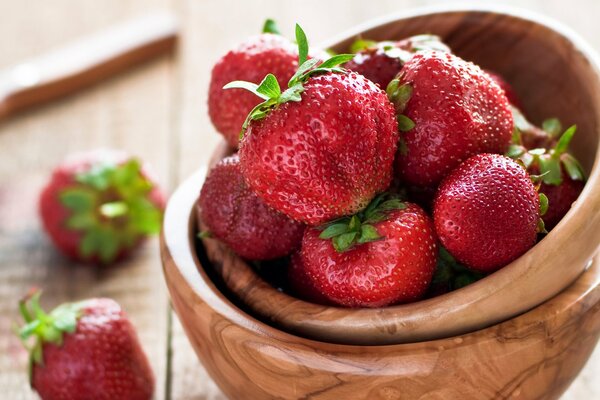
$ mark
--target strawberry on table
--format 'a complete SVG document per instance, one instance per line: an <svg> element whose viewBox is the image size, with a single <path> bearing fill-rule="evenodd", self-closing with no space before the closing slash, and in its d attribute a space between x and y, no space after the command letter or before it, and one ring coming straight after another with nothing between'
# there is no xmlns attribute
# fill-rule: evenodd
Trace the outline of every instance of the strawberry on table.
<svg viewBox="0 0 600 400"><path fill-rule="evenodd" d="M507 155L522 162L531 174L538 175L541 181L539 192L544 194L548 200L548 208L543 217L546 230L552 229L570 209L572 204L576 201L585 184L585 174L582 167L575 157L568 152L569 145L576 131L576 126L571 126L562 134L554 147L550 149L538 148L527 150L524 146L520 145L521 139L517 136L516 143L511 146ZM554 131L561 130L560 122L554 119L545 121L544 125L551 134L555 135Z"/></svg>
<svg viewBox="0 0 600 400"><path fill-rule="evenodd" d="M513 121L509 103L504 92L491 77L475 65L452 54L438 51L422 51L413 56L404 66L398 76L388 85L387 92L396 108L401 138L396 166L400 179L409 185L434 187L453 169L470 156L480 153L505 153L510 142L513 126Z"/></svg>
<svg viewBox="0 0 600 400"><path fill-rule="evenodd" d="M434 49L446 52L450 52L450 50L441 40L438 36L432 35L419 35L398 41L386 41L378 42L367 40L359 39L353 43L350 49L352 53L356 53L352 60L345 64L345 68L357 72L378 85L384 90L390 82L399 72L404 64L413 56L415 52L427 49Z"/></svg>
<svg viewBox="0 0 600 400"><path fill-rule="evenodd" d="M249 189L242 176L238 156L234 155L220 161L210 172L202 188L198 203L198 219L208 227L208 233L228 245L234 252L242 257L253 260L264 260L282 257L289 254L300 245L304 229L304 225L291 219L269 207Z"/></svg>
<svg viewBox="0 0 600 400"><path fill-rule="evenodd" d="M301 267L305 268L304 274L321 294L336 304L349 307L380 307L417 300L425 293L430 284L436 266L437 250L437 242L432 221L424 211L416 205L380 195L363 211L353 216L334 221L322 227L309 228L305 232L301 249Z"/></svg>
<svg viewBox="0 0 600 400"><path fill-rule="evenodd" d="M39 292L20 302L20 309L26 324L19 330L19 335L30 351L30 373L31 385L43 400L66 400L77 399L100 400L147 400L152 398L154 387L154 377L147 358L140 345L135 329L120 306L113 299L99 298L61 305L49 313L44 312L39 305ZM31 346L26 344L33 342Z"/></svg>
<svg viewBox="0 0 600 400"><path fill-rule="evenodd" d="M77 154L70 157L54 169L52 176L40 195L39 204L40 215L45 229L55 246L67 256L75 260L95 263L108 264L127 256L146 236L159 233L164 205L164 196L149 173L137 159L115 150L97 150L90 152Z"/></svg>
<svg viewBox="0 0 600 400"><path fill-rule="evenodd" d="M296 31L299 48L299 68L288 84L288 89L282 92L276 78L270 74L258 85L245 82L231 82L226 88L246 88L265 100L250 113L244 125L245 132L240 149L240 160L243 174L248 184L267 204L294 219L312 225L317 225L338 217L355 213L364 208L376 194L385 190L390 185L398 137L396 120L393 107L382 90L361 75L341 69L339 65L349 60L353 55L337 55L321 63L314 59L307 60L308 43L303 31L298 25Z"/></svg>
<svg viewBox="0 0 600 400"><path fill-rule="evenodd" d="M492 272L503 267L524 253L535 244L540 223L540 198L530 177L522 166L505 156L493 154L479 154L465 161L442 181L435 198L433 215L437 234L442 244L452 256L469 268L482 272Z"/></svg>
<svg viewBox="0 0 600 400"><path fill-rule="evenodd" d="M208 111L212 122L216 128L225 138L230 146L237 149L243 122L247 115L256 105L260 103L260 99L252 94L240 89L225 91L222 87L233 80L242 80L250 82L260 82L266 74L271 73L278 77L280 85L284 85L294 74L298 67L298 55L296 46L286 38L280 35L273 21L267 20L262 34L248 39L237 47L229 52L218 61L213 68L210 83L208 99Z"/></svg>

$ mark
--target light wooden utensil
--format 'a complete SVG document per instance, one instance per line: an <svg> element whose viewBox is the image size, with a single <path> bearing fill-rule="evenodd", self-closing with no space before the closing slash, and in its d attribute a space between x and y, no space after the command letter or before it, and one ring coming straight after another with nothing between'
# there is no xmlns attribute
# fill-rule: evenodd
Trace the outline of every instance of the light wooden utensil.
<svg viewBox="0 0 600 400"><path fill-rule="evenodd" d="M25 109L66 95L89 86L142 62L147 61L172 50L175 44L178 30L178 25L174 16L168 13L157 13L134 20L85 38L37 58L29 60L0 72L0 119Z"/></svg>
<svg viewBox="0 0 600 400"><path fill-rule="evenodd" d="M194 206L205 172L190 177L172 197L166 211L161 244L164 271L174 307L197 354L217 384L232 399L445 399L489 399L493 398L556 399L563 393L591 353L600 335L600 271L596 264L581 275L600 242L600 169L598 165L600 126L600 86L597 55L567 28L534 16L517 16L514 11L481 10L471 11L440 9L389 18L358 29L333 42L335 51L345 49L357 34L374 39L402 38L417 33L431 32L441 35L459 55L506 76L515 86L534 122L555 115L568 124L577 122L579 130L572 147L590 173L588 184L566 218L543 240L513 264L464 289L421 302L375 310L354 310L317 306L298 300L270 288L242 261L214 239L198 249ZM215 159L230 152L223 146L215 151Z"/></svg>
<svg viewBox="0 0 600 400"><path fill-rule="evenodd" d="M566 124L577 123L578 127L572 146L578 157L591 173L585 189L571 211L551 233L527 253L503 269L468 287L424 301L379 309L347 309L317 305L303 301L275 289L258 276L246 262L231 254L223 244L213 239L204 240L206 252L228 288L255 314L291 332L315 339L339 343L360 344L390 344L435 339L468 332L486 327L515 316L544 302L565 288L579 276L600 245L600 167L593 162L599 159L600 87L596 55L576 36L568 36L547 25L512 16L490 13L472 13L449 12L422 15L363 26L326 46L343 53L356 36L372 39L398 39L425 32L437 33L460 55L507 77L513 84L535 121L556 115ZM213 164L231 152L223 143L213 153Z"/></svg>

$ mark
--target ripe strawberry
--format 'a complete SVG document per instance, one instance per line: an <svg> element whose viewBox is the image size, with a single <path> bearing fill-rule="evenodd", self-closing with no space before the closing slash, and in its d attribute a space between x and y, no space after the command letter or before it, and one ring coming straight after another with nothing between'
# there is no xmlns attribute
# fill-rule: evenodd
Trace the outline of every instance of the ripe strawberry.
<svg viewBox="0 0 600 400"><path fill-rule="evenodd" d="M437 51L424 51L416 54L404 66L397 78L392 81L386 90L396 108L401 136L400 150L396 165L399 176L405 183L418 186L435 186L462 161L475 154L482 153L504 153L510 143L513 121L508 101L504 93L494 81L478 67L451 54Z"/></svg>
<svg viewBox="0 0 600 400"><path fill-rule="evenodd" d="M516 139L517 143L511 145L507 155L522 162L531 174L538 175L541 181L539 192L546 196L548 201L548 207L543 217L546 230L552 229L570 209L572 204L578 197L584 186L585 180L585 174L577 159L567 152L570 142L577 128L573 126L565 131L552 149L539 148L528 150L522 145L518 144L522 141L518 136ZM561 129L559 120L547 120L544 125L554 135L554 130Z"/></svg>
<svg viewBox="0 0 600 400"><path fill-rule="evenodd" d="M47 314L39 307L39 292L20 303L20 309L26 324L20 329L19 334L25 344L33 338L34 343L30 348L30 373L31 385L38 393L43 400L63 400L78 399L101 400L146 400L152 398L154 387L154 378L151 368L138 340L135 330L122 309L114 300L103 298L91 299L76 303L64 304Z"/></svg>
<svg viewBox="0 0 600 400"><path fill-rule="evenodd" d="M360 75L340 69L337 65L347 61L353 55L337 55L317 66L317 60L307 60L306 53L308 46L303 32L297 27L301 67L289 83L289 88L282 93L276 79L269 74L259 86L251 87L247 82L234 82L226 87L245 87L267 99L250 114L244 126L247 130L241 143L240 160L244 176L250 187L269 205L294 219L312 225L317 225L338 217L352 214L364 208L376 194L386 189L390 185L398 135L394 111L385 94L377 86Z"/></svg>
<svg viewBox="0 0 600 400"><path fill-rule="evenodd" d="M353 59L345 64L345 68L356 72L364 76L384 89L385 89L391 80L398 74L405 62L409 60L415 52L427 49L434 49L446 52L450 52L450 50L441 40L438 36L432 35L418 35L399 41L389 41L377 42L360 39L354 42L350 49L352 53L356 53Z"/></svg>
<svg viewBox="0 0 600 400"><path fill-rule="evenodd" d="M231 147L237 149L243 123L249 112L260 103L260 99L250 93L240 89L236 89L227 91L223 90L224 85L235 80L242 80L250 82L259 82L266 74L271 73L277 76L280 85L286 84L298 68L298 53L295 45L290 41L279 34L271 20L267 20L261 35L250 38L229 52L218 61L213 68L209 89L208 102L208 110L211 120L215 127L225 138Z"/></svg>
<svg viewBox="0 0 600 400"><path fill-rule="evenodd" d="M437 253L437 242L432 221L422 209L412 203L404 203L397 199L384 200L384 196L378 196L364 211L356 215L332 222L324 230L319 228L310 228L305 231L301 250L302 266L306 269L304 273L321 293L334 303L350 307L380 307L417 300L425 293L431 281L435 269Z"/></svg>
<svg viewBox="0 0 600 400"><path fill-rule="evenodd" d="M502 90L504 90L506 96L510 104L518 108L522 108L522 103L519 98L512 86L500 75L492 71L486 70L485 72L495 81Z"/></svg>
<svg viewBox="0 0 600 400"><path fill-rule="evenodd" d="M198 219L206 224L211 235L219 239L229 246L233 251L242 257L253 260L264 260L282 257L289 254L300 245L305 225L294 221L282 214L270 208L248 188L242 176L238 156L235 155L222 160L212 169L203 186L199 197L197 213Z"/></svg>
<svg viewBox="0 0 600 400"><path fill-rule="evenodd" d="M557 143L557 137L562 133L560 122L555 118L551 118L543 121L541 128L529 122L520 110L512 105L512 111L514 124L513 135L513 144L521 145L527 149L546 148L551 148Z"/></svg>
<svg viewBox="0 0 600 400"><path fill-rule="evenodd" d="M302 258L300 252L295 252L291 257L288 272L288 281L292 293L303 300L317 304L326 305L332 305L333 303L326 298L314 285L308 276L305 268L302 262Z"/></svg>
<svg viewBox="0 0 600 400"><path fill-rule="evenodd" d="M436 231L442 244L457 260L473 270L484 272L492 272L504 266L524 253L535 244L536 240L540 215L540 200L530 177L523 167L505 156L492 154L479 154L465 161L442 181L435 198L433 212Z"/></svg>
<svg viewBox="0 0 600 400"><path fill-rule="evenodd" d="M124 257L131 251L148 235L157 234L160 230L164 205L164 196L148 172L137 159L129 157L124 153L112 150L98 150L71 156L55 168L49 181L40 195L39 204L40 215L46 231L57 248L67 256L75 260L96 263L108 264Z"/></svg>

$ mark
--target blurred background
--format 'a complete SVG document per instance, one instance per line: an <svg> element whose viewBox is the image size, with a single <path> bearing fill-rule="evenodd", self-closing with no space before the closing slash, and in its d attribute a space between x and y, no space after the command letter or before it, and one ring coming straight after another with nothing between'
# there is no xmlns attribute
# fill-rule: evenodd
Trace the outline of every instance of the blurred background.
<svg viewBox="0 0 600 400"><path fill-rule="evenodd" d="M128 311L152 363L157 379L156 399L224 399L197 361L170 307L162 275L157 240L149 240L135 256L111 269L98 269L72 264L56 253L41 230L37 212L38 194L52 167L70 153L102 147L124 149L152 164L159 181L169 193L186 177L206 164L212 150L220 139L209 120L206 103L208 84L213 63L230 48L248 36L259 32L266 17L277 19L284 35L292 36L294 22L300 22L314 45L369 19L415 7L455 3L450 1L387 0L305 0L301 1L177 0L38 0L0 1L0 70L4 71L28 59L113 25L156 11L169 11L179 20L180 37L175 51L113 77L75 94L0 120L0 383L1 397L12 400L36 398L29 388L26 375L26 354L10 329L17 318L16 302L32 285L43 288L47 308L67 300L95 296L113 297ZM600 2L593 0L516 0L512 1L479 1L475 4L511 5L544 14L571 27L600 52ZM600 398L600 353L598 349L584 371L565 396L567 400Z"/></svg>

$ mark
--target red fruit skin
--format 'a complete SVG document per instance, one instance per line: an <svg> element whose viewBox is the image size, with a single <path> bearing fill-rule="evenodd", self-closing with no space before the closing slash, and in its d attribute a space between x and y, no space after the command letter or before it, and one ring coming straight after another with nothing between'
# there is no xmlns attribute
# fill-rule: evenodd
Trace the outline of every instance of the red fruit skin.
<svg viewBox="0 0 600 400"><path fill-rule="evenodd" d="M100 298L87 301L82 315L78 321L76 331L72 334L64 333L62 346L47 343L43 344L43 364L34 364L32 371L32 386L44 400L73 400L78 399L101 400L147 400L152 398L155 380L147 358L141 347L134 328L119 305L111 299Z"/></svg>
<svg viewBox="0 0 600 400"><path fill-rule="evenodd" d="M399 58L389 57L381 47L375 47L366 49L357 53L353 59L346 63L344 67L350 70L357 72L373 82L385 91L390 81L396 76L403 66L403 62ZM395 42L395 46L408 51L411 47L409 42L405 41Z"/></svg>
<svg viewBox="0 0 600 400"><path fill-rule="evenodd" d="M410 84L414 89L403 113L415 123L415 127L402 135L406 144L406 155L402 151L397 158L397 172L403 182L417 186L435 186L459 164L470 156L480 153L505 153L511 140L513 125L513 118L506 95L495 82L477 66L452 54L436 51L423 51L412 57L405 65L399 75L401 84Z"/></svg>
<svg viewBox="0 0 600 400"><path fill-rule="evenodd" d="M304 266L300 252L295 252L291 257L288 272L288 281L293 294L306 301L322 305L332 305L333 303L316 288L310 279Z"/></svg>
<svg viewBox="0 0 600 400"><path fill-rule="evenodd" d="M545 194L548 199L548 208L546 212L542 217L544 221L546 229L548 231L555 227L570 209L574 201L576 201L584 186L584 182L577 180L573 180L563 172L562 179L562 183L559 185L550 185L542 183L538 192Z"/></svg>
<svg viewBox="0 0 600 400"><path fill-rule="evenodd" d="M249 189L242 176L238 156L234 155L219 162L211 171L202 188L198 203L198 218L205 223L212 235L226 244L237 254L247 259L254 260L266 260L282 257L289 254L300 245L304 229L304 225L291 219L269 207Z"/></svg>
<svg viewBox="0 0 600 400"><path fill-rule="evenodd" d="M468 159L452 172L441 184L436 195L433 213L436 231L443 246L460 262L471 269L482 272L494 272L519 257L535 244L539 217L539 198L530 177L520 165L505 156L490 154L479 154Z"/></svg>
<svg viewBox="0 0 600 400"><path fill-rule="evenodd" d="M72 230L66 226L66 222L69 218L71 211L63 205L60 199L60 194L66 189L79 186L75 179L78 174L89 171L93 166L103 162L119 164L127 161L130 157L125 153L120 151L107 149L98 149L93 151L74 154L70 156L53 170L50 180L42 190L38 204L39 213L45 230L56 248L73 261L99 263L98 259L94 258L90 259L83 258L80 253L80 243L83 237L82 231ZM153 203L164 209L166 201L162 190L155 184L154 189L150 192L149 197ZM137 246L119 251L116 261L126 258ZM148 168L144 167L143 174L154 183L154 178ZM141 240L137 245L141 244Z"/></svg>
<svg viewBox="0 0 600 400"><path fill-rule="evenodd" d="M312 225L317 225L338 217L355 213L365 207L376 194L383 191L390 185L393 169L393 161L398 139L397 126L393 107L382 90L362 76L352 72L343 74L331 73L310 78L305 84L301 102L287 102L272 111L262 120L252 121L241 143L240 158L243 173L249 186L269 205L296 220Z"/></svg>
<svg viewBox="0 0 600 400"><path fill-rule="evenodd" d="M500 88L504 91L509 103L522 110L522 103L519 98L512 86L500 75L492 71L486 70L485 72L497 83Z"/></svg>
<svg viewBox="0 0 600 400"><path fill-rule="evenodd" d="M297 47L287 39L279 35L266 33L251 38L221 58L213 67L208 96L208 110L211 120L215 127L225 138L231 147L237 149L241 130L246 117L252 109L262 101L259 97L243 89L230 89L224 90L223 86L235 80L241 80L258 84L269 72L276 76L280 86L285 89L289 80L298 68L298 60Z"/></svg>
<svg viewBox="0 0 600 400"><path fill-rule="evenodd" d="M394 304L414 301L423 296L431 282L435 270L437 255L437 241L432 221L420 207L411 203L406 203L406 209L390 211L387 220L374 225L383 239L358 245L344 252L336 252L330 240L319 239L320 230L315 228L306 229L302 243L301 254L306 273L315 287L332 302L347 307L383 307Z"/></svg>

